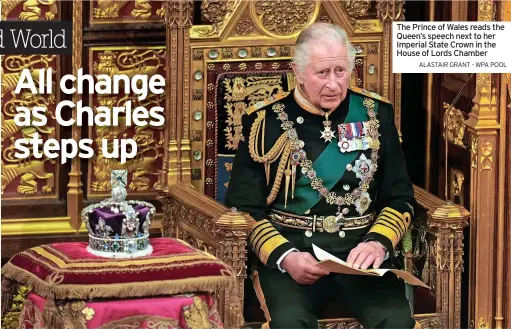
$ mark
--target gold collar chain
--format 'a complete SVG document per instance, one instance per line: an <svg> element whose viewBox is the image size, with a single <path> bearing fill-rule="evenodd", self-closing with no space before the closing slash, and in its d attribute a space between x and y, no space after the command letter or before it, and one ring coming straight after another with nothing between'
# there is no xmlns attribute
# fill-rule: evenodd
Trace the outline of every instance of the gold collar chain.
<svg viewBox="0 0 511 329"><path fill-rule="evenodd" d="M347 213L346 210L341 211L341 205L349 206L358 202L371 202L370 196L368 192L370 182L373 178L377 168L378 152L380 144L376 143L372 149L370 158L373 164L368 174L363 176L359 183L359 188L353 190L352 192L344 194L344 196L339 196L334 192L330 192L323 184L323 180L317 177L316 171L313 169L312 162L306 156L306 152L303 150L304 142L299 139L295 129L293 128L293 123L288 120L286 115L278 115L284 111L285 106L281 103L276 103L272 108L282 122L283 129L287 131L289 137L293 144L292 158L296 158L297 162L302 168L302 174L308 177L311 182L311 187L319 193L329 205L338 205L338 211L335 218L342 220ZM365 97L363 104L367 111L369 118L370 116L368 135L376 140L380 139L378 131L379 126L379 122L376 117L374 100ZM294 174L295 169L291 170ZM295 163L292 167L296 167Z"/></svg>

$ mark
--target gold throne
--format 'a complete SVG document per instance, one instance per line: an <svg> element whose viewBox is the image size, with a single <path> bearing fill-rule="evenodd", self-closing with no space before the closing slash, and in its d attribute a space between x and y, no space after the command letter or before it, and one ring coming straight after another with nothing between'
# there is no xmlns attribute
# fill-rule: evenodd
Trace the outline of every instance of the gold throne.
<svg viewBox="0 0 511 329"><path fill-rule="evenodd" d="M247 236L254 221L249 215L229 209L222 204L236 148L242 136L239 128L245 108L282 90L287 91L294 87L294 78L289 64L293 54L293 44L302 29L315 21L328 21L339 25L346 30L356 50L356 59L352 85L370 90L390 99L394 106L398 130L400 126L401 100L401 75L391 73L391 55L390 28L392 21L404 19L403 2L398 0L364 1L304 1L297 5L292 1L277 1L205 0L200 7L203 24L197 26L185 21L186 30L180 35L181 28L168 9L166 19L168 48L173 52L175 41L182 39L184 46L183 81L178 82L183 85L182 140L177 134L169 139L169 154L177 154L180 146L182 179L169 176L168 182L176 182L165 187L159 194L163 214L162 231L165 236L177 237L217 256L231 266L237 275L237 283L230 289L216 296L225 326L229 328L260 326L265 320L261 312L252 311L258 306L247 275ZM421 206L415 226L397 250L404 268L420 278L432 287L431 291L409 288L408 294L416 318L423 328L452 328L460 326L463 231L469 214L417 187L414 192ZM356 328L360 326L355 319L341 317L338 305L330 305L333 310L320 320L320 326L330 328ZM169 56L167 67L176 65ZM169 0L166 6L176 6L175 2ZM181 4L191 10L190 4ZM170 159L169 172L173 170ZM177 81L179 77L169 76ZM169 96L176 91L169 90Z"/></svg>

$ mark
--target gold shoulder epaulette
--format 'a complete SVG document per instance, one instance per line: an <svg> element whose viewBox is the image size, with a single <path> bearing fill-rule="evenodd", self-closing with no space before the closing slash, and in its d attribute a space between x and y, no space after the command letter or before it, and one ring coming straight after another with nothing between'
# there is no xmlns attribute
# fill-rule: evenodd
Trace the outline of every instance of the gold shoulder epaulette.
<svg viewBox="0 0 511 329"><path fill-rule="evenodd" d="M378 94L377 93L368 91L368 90L357 87L350 87L349 89L353 91L354 92L361 94L367 97L373 98L386 103L391 103L388 99L383 97Z"/></svg>
<svg viewBox="0 0 511 329"><path fill-rule="evenodd" d="M289 95L289 92L284 92L282 91L274 95L249 107L245 110L245 113L249 115L258 110L263 108L264 107L280 100L284 98L288 95Z"/></svg>

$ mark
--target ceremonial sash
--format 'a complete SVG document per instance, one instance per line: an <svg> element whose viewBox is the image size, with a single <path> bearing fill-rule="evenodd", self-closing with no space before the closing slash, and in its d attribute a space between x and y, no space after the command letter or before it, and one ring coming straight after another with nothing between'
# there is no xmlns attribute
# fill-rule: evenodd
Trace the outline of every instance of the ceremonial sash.
<svg viewBox="0 0 511 329"><path fill-rule="evenodd" d="M361 152L351 152L341 153L336 141L332 141L324 150L314 162L313 167L316 172L316 176L323 180L323 185L330 191L337 184L344 174L346 169L346 165L353 162ZM274 203L272 206L277 209L299 215L303 214L319 202L322 197L319 192L311 187L311 181L307 176L303 175L296 183L294 197L285 208L283 203ZM357 94L351 94L349 108L345 123L365 121L368 119L367 109L363 105L364 97ZM375 102L374 112L378 111L378 102Z"/></svg>

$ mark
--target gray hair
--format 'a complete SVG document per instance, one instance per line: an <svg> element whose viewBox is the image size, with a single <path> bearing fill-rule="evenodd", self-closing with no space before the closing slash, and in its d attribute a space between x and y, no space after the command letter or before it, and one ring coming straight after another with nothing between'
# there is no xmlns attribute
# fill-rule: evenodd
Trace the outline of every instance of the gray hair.
<svg viewBox="0 0 511 329"><path fill-rule="evenodd" d="M309 63L309 48L312 43L332 44L339 43L347 48L348 56L348 68L350 72L353 71L355 59L355 51L347 36L346 32L338 26L330 23L321 22L319 23L315 23L304 29L298 37L295 45L293 61L297 66L298 70L303 72Z"/></svg>

